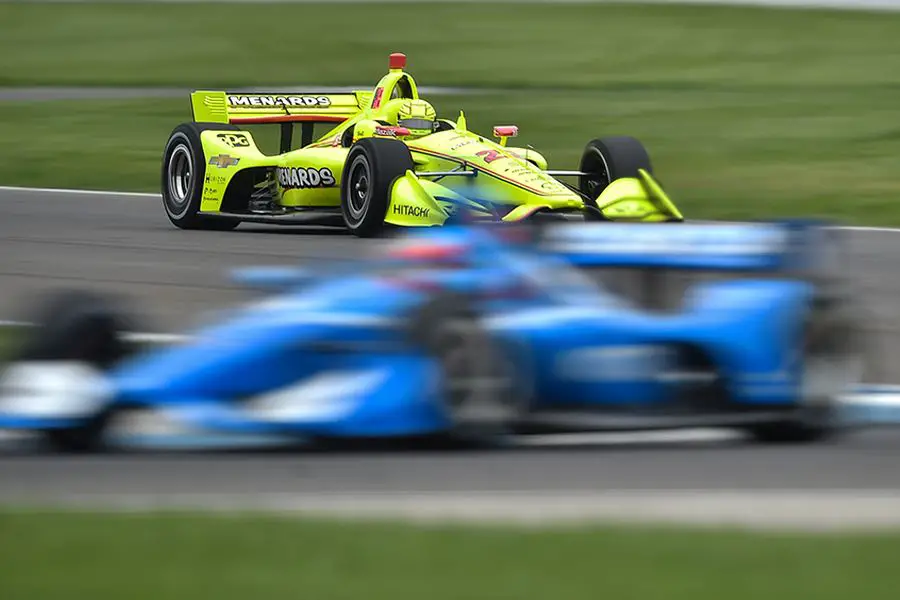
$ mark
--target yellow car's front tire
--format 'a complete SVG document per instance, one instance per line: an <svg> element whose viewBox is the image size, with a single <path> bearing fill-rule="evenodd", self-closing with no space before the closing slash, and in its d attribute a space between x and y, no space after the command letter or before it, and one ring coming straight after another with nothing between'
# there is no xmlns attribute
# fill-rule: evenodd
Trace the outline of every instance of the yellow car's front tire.
<svg viewBox="0 0 900 600"><path fill-rule="evenodd" d="M589 175L579 176L579 190L594 202L606 187L615 180L622 178L639 177L639 170L644 169L649 175L653 173L651 161L648 152L640 141L632 137L624 136L616 136L591 140L584 149L579 170Z"/></svg>
<svg viewBox="0 0 900 600"><path fill-rule="evenodd" d="M206 166L200 135L204 130L222 130L235 131L240 129L232 124L188 122L178 125L171 134L164 150L161 174L161 190L164 209L170 221L178 228L187 229L232 230L241 222L236 219L206 216L199 214L205 174Z"/></svg>
<svg viewBox="0 0 900 600"><path fill-rule="evenodd" d="M398 140L375 138L363 138L354 144L349 151L343 170L341 182L341 209L344 222L349 231L360 237L375 237L382 234L393 182L415 166L407 145Z"/></svg>

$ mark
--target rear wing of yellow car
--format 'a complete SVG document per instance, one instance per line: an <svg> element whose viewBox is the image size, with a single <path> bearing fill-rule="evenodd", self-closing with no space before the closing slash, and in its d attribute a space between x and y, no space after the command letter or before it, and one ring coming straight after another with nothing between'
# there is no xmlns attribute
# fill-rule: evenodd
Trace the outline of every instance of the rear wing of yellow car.
<svg viewBox="0 0 900 600"><path fill-rule="evenodd" d="M290 139L294 122L303 124L303 147L311 142L313 127L316 123L339 124L356 115L368 105L373 92L359 91L344 93L243 93L221 91L201 91L191 93L191 102L194 121L201 122L226 123L241 125L260 124L280 124L282 128L282 153L290 149Z"/></svg>

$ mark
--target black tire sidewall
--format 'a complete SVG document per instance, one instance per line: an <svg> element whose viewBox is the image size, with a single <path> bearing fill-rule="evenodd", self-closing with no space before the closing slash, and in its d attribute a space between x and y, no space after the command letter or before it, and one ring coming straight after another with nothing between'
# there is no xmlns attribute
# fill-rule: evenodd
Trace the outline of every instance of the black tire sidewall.
<svg viewBox="0 0 900 600"><path fill-rule="evenodd" d="M591 140L586 146L582 154L579 171L599 174L602 167L605 183L593 189L589 182L593 179L589 176L579 176L579 190L594 202L601 192L612 182L622 178L639 177L639 170L642 169L653 175L652 163L646 149L640 141L635 138L627 136L616 136Z"/></svg>
<svg viewBox="0 0 900 600"><path fill-rule="evenodd" d="M232 229L237 226L239 220L213 217L207 218L200 214L200 207L207 166L201 139L201 132L208 130L239 131L237 126L226 123L196 123L192 122L179 124L171 133L164 150L161 174L161 191L164 209L169 220L178 227L184 229L212 229L223 230ZM185 147L192 162L192 178L189 194L182 208L176 211L174 207L175 201L169 186L169 165L173 155L180 146Z"/></svg>
<svg viewBox="0 0 900 600"><path fill-rule="evenodd" d="M347 156L342 174L341 189L341 210L345 225L351 232L360 237L376 237L384 230L384 222L391 199L391 190L395 181L415 166L411 154L406 144L398 140L365 138L354 144ZM369 193L360 215L353 215L350 208L350 196L353 192L354 182L350 180L354 169L360 164L365 165L367 170Z"/></svg>
<svg viewBox="0 0 900 600"><path fill-rule="evenodd" d="M111 300L94 294L78 291L68 291L55 293L42 308L35 323L35 329L18 356L18 360L46 360L79 361L101 370L107 369L127 352L121 335L128 322L127 317L118 311Z"/></svg>
<svg viewBox="0 0 900 600"><path fill-rule="evenodd" d="M81 363L103 373L128 354L123 335L131 320L118 309L113 299L80 290L67 290L55 293L35 311L35 327L14 360L21 361L72 361ZM112 405L108 405L74 427L41 430L42 437L53 451L68 453L90 452L104 449L107 424L117 409Z"/></svg>
<svg viewBox="0 0 900 600"><path fill-rule="evenodd" d="M341 195L341 209L345 224L351 231L363 227L369 214L377 212L377 208L373 206L373 200L375 193L374 168L371 157L365 152L358 148L354 148L348 155L342 180ZM354 192L353 186L354 182L350 179L357 165L365 167L370 191L369 198L362 207L360 215L354 215L350 197Z"/></svg>
<svg viewBox="0 0 900 600"><path fill-rule="evenodd" d="M198 219L202 189L202 183L205 177L206 167L199 134L196 129L187 125L180 125L172 132L165 148L161 179L161 185L164 208L169 219L177 226L189 226L195 224ZM176 210L175 206L176 202L169 185L169 170L172 159L179 147L185 148L192 163L192 179L188 197L183 206Z"/></svg>

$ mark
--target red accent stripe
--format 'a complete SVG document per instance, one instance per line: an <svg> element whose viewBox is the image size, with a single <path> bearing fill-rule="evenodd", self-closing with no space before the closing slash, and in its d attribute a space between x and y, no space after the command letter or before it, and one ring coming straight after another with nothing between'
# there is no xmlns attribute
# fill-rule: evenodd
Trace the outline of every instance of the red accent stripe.
<svg viewBox="0 0 900 600"><path fill-rule="evenodd" d="M255 123L259 124L272 123L299 122L340 123L346 121L349 117L330 115L317 115L299 114L297 115L250 116L230 117L229 122L235 124L251 124Z"/></svg>
<svg viewBox="0 0 900 600"><path fill-rule="evenodd" d="M473 164L472 161L465 161L466 165L471 167L488 175L501 180L521 189L540 195L546 196L545 190L538 189L527 185L507 177L489 168ZM465 160L459 157L441 153L434 151L412 146L408 144L410 150L433 156L450 160L462 164Z"/></svg>
<svg viewBox="0 0 900 600"><path fill-rule="evenodd" d="M372 104L372 108L376 109L380 107L384 89L383 87L378 87L375 91L373 100Z"/></svg>

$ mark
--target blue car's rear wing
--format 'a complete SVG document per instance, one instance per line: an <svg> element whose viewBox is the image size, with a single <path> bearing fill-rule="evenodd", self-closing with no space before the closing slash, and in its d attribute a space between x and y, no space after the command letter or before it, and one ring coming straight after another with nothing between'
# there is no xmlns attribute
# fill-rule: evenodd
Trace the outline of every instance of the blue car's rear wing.
<svg viewBox="0 0 900 600"><path fill-rule="evenodd" d="M541 233L539 243L543 249L559 255L580 266L673 270L790 272L795 273L818 271L835 256L834 230L819 223L786 221L751 223L618 223L605 222L549 225Z"/></svg>

